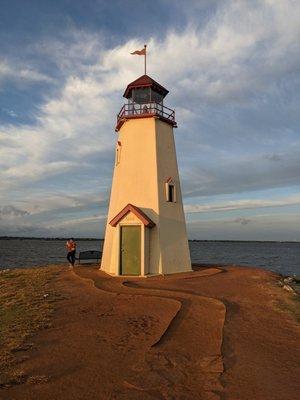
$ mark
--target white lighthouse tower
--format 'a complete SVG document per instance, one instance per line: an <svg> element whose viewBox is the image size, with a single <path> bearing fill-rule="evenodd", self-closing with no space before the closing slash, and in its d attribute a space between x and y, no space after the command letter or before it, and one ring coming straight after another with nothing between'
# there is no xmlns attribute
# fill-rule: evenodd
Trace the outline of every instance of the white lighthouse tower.
<svg viewBox="0 0 300 400"><path fill-rule="evenodd" d="M173 129L176 125L175 112L164 105L164 99L168 92L164 87L145 74L127 86L124 95L127 101L118 115L116 129L118 136L116 146L115 163L101 267L103 271L113 275L130 275L145 276L151 274L166 274L190 271L191 265L182 200L174 140Z"/></svg>

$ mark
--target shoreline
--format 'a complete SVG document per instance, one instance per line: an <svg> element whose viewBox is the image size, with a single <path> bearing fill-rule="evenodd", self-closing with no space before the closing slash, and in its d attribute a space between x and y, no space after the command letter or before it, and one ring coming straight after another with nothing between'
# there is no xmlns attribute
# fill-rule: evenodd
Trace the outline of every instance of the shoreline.
<svg viewBox="0 0 300 400"><path fill-rule="evenodd" d="M230 240L224 239L188 239L188 242L210 242L212 243L217 242L226 243L292 243L290 244L296 243L296 244L300 243L300 240L250 240L228 239ZM0 240L41 240L52 241L54 240L65 241L69 239L68 237L35 237L13 236L0 236ZM104 238L92 238L78 237L74 237L75 240L80 241L104 241Z"/></svg>
<svg viewBox="0 0 300 400"><path fill-rule="evenodd" d="M151 399L166 396L177 398L198 398L200 392L203 399L237 398L241 400L250 398L279 400L283 398L296 399L299 370L297 348L300 338L300 326L296 319L299 315L299 297L279 287L280 275L257 267L217 266L200 265L193 267L195 272L145 278L111 277L98 270L97 265L76 267L72 270L59 264L45 268L19 269L0 274L1 281L13 286L19 280L18 285L32 273L40 273L41 285L34 290L40 294L33 299L35 306L48 304L51 311L45 320L12 354L16 362L11 364L16 375L0 390L0 398L28 399L37 398L44 400L54 398L81 399L83 395L90 399ZM47 271L54 273L44 281L42 273ZM5 296L2 285L1 294Z"/></svg>

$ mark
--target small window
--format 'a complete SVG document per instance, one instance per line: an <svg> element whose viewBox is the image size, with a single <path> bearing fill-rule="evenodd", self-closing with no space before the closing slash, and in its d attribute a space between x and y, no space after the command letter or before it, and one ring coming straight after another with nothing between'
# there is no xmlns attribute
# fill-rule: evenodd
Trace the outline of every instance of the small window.
<svg viewBox="0 0 300 400"><path fill-rule="evenodd" d="M134 90L133 97L133 101L138 104L142 104L149 103L150 99L150 88L138 88Z"/></svg>
<svg viewBox="0 0 300 400"><path fill-rule="evenodd" d="M166 185L166 200L169 202L176 202L176 188L174 183L172 182L167 182Z"/></svg>
<svg viewBox="0 0 300 400"><path fill-rule="evenodd" d="M170 185L169 183L168 188L168 201L170 202L174 202L174 185Z"/></svg>
<svg viewBox="0 0 300 400"><path fill-rule="evenodd" d="M115 163L116 167L120 162L121 152L121 142L118 141L116 146L115 155Z"/></svg>
<svg viewBox="0 0 300 400"><path fill-rule="evenodd" d="M163 95L157 92L152 89L151 90L151 101L155 103L161 103L162 105L163 101Z"/></svg>

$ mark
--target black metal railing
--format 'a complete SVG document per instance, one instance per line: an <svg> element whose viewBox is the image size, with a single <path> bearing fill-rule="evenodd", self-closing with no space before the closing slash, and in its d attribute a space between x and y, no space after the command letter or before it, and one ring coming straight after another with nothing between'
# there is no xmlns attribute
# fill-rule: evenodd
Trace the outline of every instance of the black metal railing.
<svg viewBox="0 0 300 400"><path fill-rule="evenodd" d="M170 122L174 125L176 125L175 116L175 111L159 103L151 102L142 104L134 103L128 103L123 106L117 116L117 127L120 123L127 118L141 117L146 116L157 116L162 118Z"/></svg>

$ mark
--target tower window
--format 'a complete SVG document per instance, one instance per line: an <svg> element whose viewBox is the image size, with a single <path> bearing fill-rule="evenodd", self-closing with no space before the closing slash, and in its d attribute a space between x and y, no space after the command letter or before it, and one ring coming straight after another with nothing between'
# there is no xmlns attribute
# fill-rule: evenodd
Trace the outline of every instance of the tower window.
<svg viewBox="0 0 300 400"><path fill-rule="evenodd" d="M118 141L116 146L115 155L115 163L116 167L120 162L121 154L121 143L122 142Z"/></svg>
<svg viewBox="0 0 300 400"><path fill-rule="evenodd" d="M133 97L133 101L138 104L142 104L149 103L150 101L150 88L138 88L134 90Z"/></svg>
<svg viewBox="0 0 300 400"><path fill-rule="evenodd" d="M173 202L174 200L174 186L172 185L168 185L168 200L169 202Z"/></svg>
<svg viewBox="0 0 300 400"><path fill-rule="evenodd" d="M172 181L170 182L166 182L166 198L167 202L176 202L176 189L175 185Z"/></svg>

